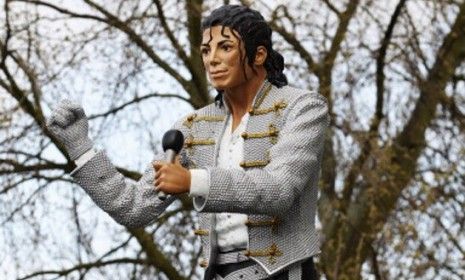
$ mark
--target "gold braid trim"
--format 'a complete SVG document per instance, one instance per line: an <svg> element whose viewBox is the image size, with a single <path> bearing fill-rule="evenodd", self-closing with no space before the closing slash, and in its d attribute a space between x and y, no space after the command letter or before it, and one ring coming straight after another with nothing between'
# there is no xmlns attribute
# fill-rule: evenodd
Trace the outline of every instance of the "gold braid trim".
<svg viewBox="0 0 465 280"><path fill-rule="evenodd" d="M251 111L255 110L256 109L261 105L265 98L271 90L272 88L272 84L270 83L266 89L265 88L264 92L255 103L252 110Z"/></svg>
<svg viewBox="0 0 465 280"><path fill-rule="evenodd" d="M210 138L206 139L195 139L191 136L187 138L186 137L184 144L184 145L186 148L190 148L195 145L213 145L215 144L215 140Z"/></svg>
<svg viewBox="0 0 465 280"><path fill-rule="evenodd" d="M260 115L267 114L271 112L275 112L278 114L280 114L281 110L285 109L286 108L288 104L283 100L276 102L272 105L272 107L262 109L256 108L254 108L251 110L249 112L250 115Z"/></svg>
<svg viewBox="0 0 465 280"><path fill-rule="evenodd" d="M263 250L251 251L252 250L247 250L246 249L245 256L252 257L260 257L269 256L269 261L272 265L273 264L276 262L276 257L282 256L283 254L278 248L276 244L274 242L270 247Z"/></svg>
<svg viewBox="0 0 465 280"><path fill-rule="evenodd" d="M200 266L204 268L208 266L208 261L205 259L204 259L200 261L199 264Z"/></svg>
<svg viewBox="0 0 465 280"><path fill-rule="evenodd" d="M262 166L266 166L270 161L269 159L267 160L262 160L246 161L242 161L240 164L241 167L246 168Z"/></svg>
<svg viewBox="0 0 465 280"><path fill-rule="evenodd" d="M194 120L195 119L197 115L195 113L190 115L189 115L183 123L183 125L189 128L191 128Z"/></svg>
<svg viewBox="0 0 465 280"><path fill-rule="evenodd" d="M271 137L270 141L274 144L276 144L277 140L277 137L279 133L279 130L272 124L269 125L269 130L264 132L251 133L245 132L241 134L241 137L245 139L256 138L258 138Z"/></svg>
<svg viewBox="0 0 465 280"><path fill-rule="evenodd" d="M274 217L270 220L260 221L255 221L247 220L244 224L250 227L270 226L272 227L272 230L276 230L277 227L280 222L279 218L278 217Z"/></svg>
<svg viewBox="0 0 465 280"><path fill-rule="evenodd" d="M209 234L209 231L204 229L198 229L194 230L194 233L195 235L204 236Z"/></svg>
<svg viewBox="0 0 465 280"><path fill-rule="evenodd" d="M183 125L189 128L191 128L194 122L206 121L211 122L220 122L225 120L225 116L219 115L215 115L211 116L207 115L200 115L200 116L194 113L194 114L189 115L184 122Z"/></svg>
<svg viewBox="0 0 465 280"><path fill-rule="evenodd" d="M206 115L202 115L204 116L198 116L193 120L196 122L202 121L215 122L220 122L225 120L225 116L219 115L210 116Z"/></svg>

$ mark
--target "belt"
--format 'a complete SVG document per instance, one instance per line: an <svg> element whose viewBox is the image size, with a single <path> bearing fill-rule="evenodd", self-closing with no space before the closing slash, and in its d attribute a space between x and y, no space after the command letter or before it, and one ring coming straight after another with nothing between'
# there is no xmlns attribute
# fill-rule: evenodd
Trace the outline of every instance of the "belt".
<svg viewBox="0 0 465 280"><path fill-rule="evenodd" d="M255 261L250 260L238 263L233 263L222 265L217 265L216 269L216 273L222 277L223 278L224 278L232 273L240 273L245 269L252 266L256 265ZM266 274L263 275L266 276Z"/></svg>
<svg viewBox="0 0 465 280"><path fill-rule="evenodd" d="M251 259L245 255L245 251L243 250L237 250L239 251L234 251L230 252L222 253L221 252L218 254L216 264L226 264L243 262Z"/></svg>
<svg viewBox="0 0 465 280"><path fill-rule="evenodd" d="M215 269L210 278L204 278L210 280L217 279L221 280L228 279L235 279L239 280L246 279L263 279L286 280L299 280L303 279L308 280L313 280L320 279L313 263L313 257L311 257L306 260L295 263L283 270L272 276L267 275L265 271L258 266L253 260L250 260L238 263L233 263L221 265L214 265ZM217 277L213 277L216 273Z"/></svg>

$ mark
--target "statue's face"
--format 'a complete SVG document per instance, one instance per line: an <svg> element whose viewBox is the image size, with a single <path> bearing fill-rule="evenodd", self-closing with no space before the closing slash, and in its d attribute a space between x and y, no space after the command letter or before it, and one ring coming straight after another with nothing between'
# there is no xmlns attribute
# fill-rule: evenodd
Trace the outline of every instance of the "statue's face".
<svg viewBox="0 0 465 280"><path fill-rule="evenodd" d="M214 26L205 30L202 37L201 52L203 62L208 76L211 83L216 89L223 90L239 86L247 81L247 78L254 74L251 68L244 59L245 55L245 49L238 33L228 27L225 27L222 34L222 26ZM236 36L232 33L233 31Z"/></svg>

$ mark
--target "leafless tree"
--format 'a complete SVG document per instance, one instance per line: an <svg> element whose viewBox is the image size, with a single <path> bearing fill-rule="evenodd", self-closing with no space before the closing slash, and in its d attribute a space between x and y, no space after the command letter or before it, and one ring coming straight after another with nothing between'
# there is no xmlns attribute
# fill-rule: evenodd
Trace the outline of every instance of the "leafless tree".
<svg viewBox="0 0 465 280"><path fill-rule="evenodd" d="M187 197L183 197L148 228L129 229L119 226L93 204L83 192L66 174L74 168L62 146L45 128L45 119L60 99L73 98L83 103L91 121L91 137L110 154L128 180L138 180L139 170L159 148L159 138L175 119L191 110L208 104L214 92L208 85L199 54L201 16L223 3L236 2L153 0L91 1L5 0L2 6L0 38L0 236L5 240L0 247L0 269L8 279L93 279L97 278L164 279L199 279L203 273L198 266L199 242L193 233L197 218ZM278 1L240 1L261 11L275 31L275 45L286 59L288 77L292 85L317 91L329 101L331 125L327 135L320 183L319 226L323 239L318 267L324 278L333 280L373 278L378 279L465 279L465 186L464 139L465 117L465 0L401 0L395 1L343 0L298 1L280 5Z"/></svg>

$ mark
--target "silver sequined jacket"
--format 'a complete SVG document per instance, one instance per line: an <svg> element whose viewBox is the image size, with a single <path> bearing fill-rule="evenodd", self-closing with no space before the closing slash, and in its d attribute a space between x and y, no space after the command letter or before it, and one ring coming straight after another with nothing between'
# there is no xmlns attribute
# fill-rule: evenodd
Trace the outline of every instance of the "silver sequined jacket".
<svg viewBox="0 0 465 280"><path fill-rule="evenodd" d="M182 131L185 137L185 144L181 154L181 163L188 168L206 168L210 176L210 193L206 200L199 197L194 197L194 205L201 207L199 228L194 232L201 237L203 258L199 265L206 267L212 264L216 259L216 241L214 228L215 222L213 213L224 212L233 212L249 214L247 222L249 238L248 247L243 253L245 257L254 259L269 274L274 274L292 264L317 254L319 239L314 227L317 196L317 189L324 139L329 120L325 98L319 94L286 86L277 88L266 82L257 96L244 133L244 160L241 164L242 169L224 169L216 167L218 147L229 113L226 106L209 105L178 121L173 127ZM118 222L129 227L139 227L148 225L161 214L177 197L170 196L164 201L159 200L153 185L154 172L150 163L141 179L135 184L128 184L124 178L114 167L104 152L101 151L72 175L91 197L99 207L108 213ZM161 155L154 159L162 159Z"/></svg>

